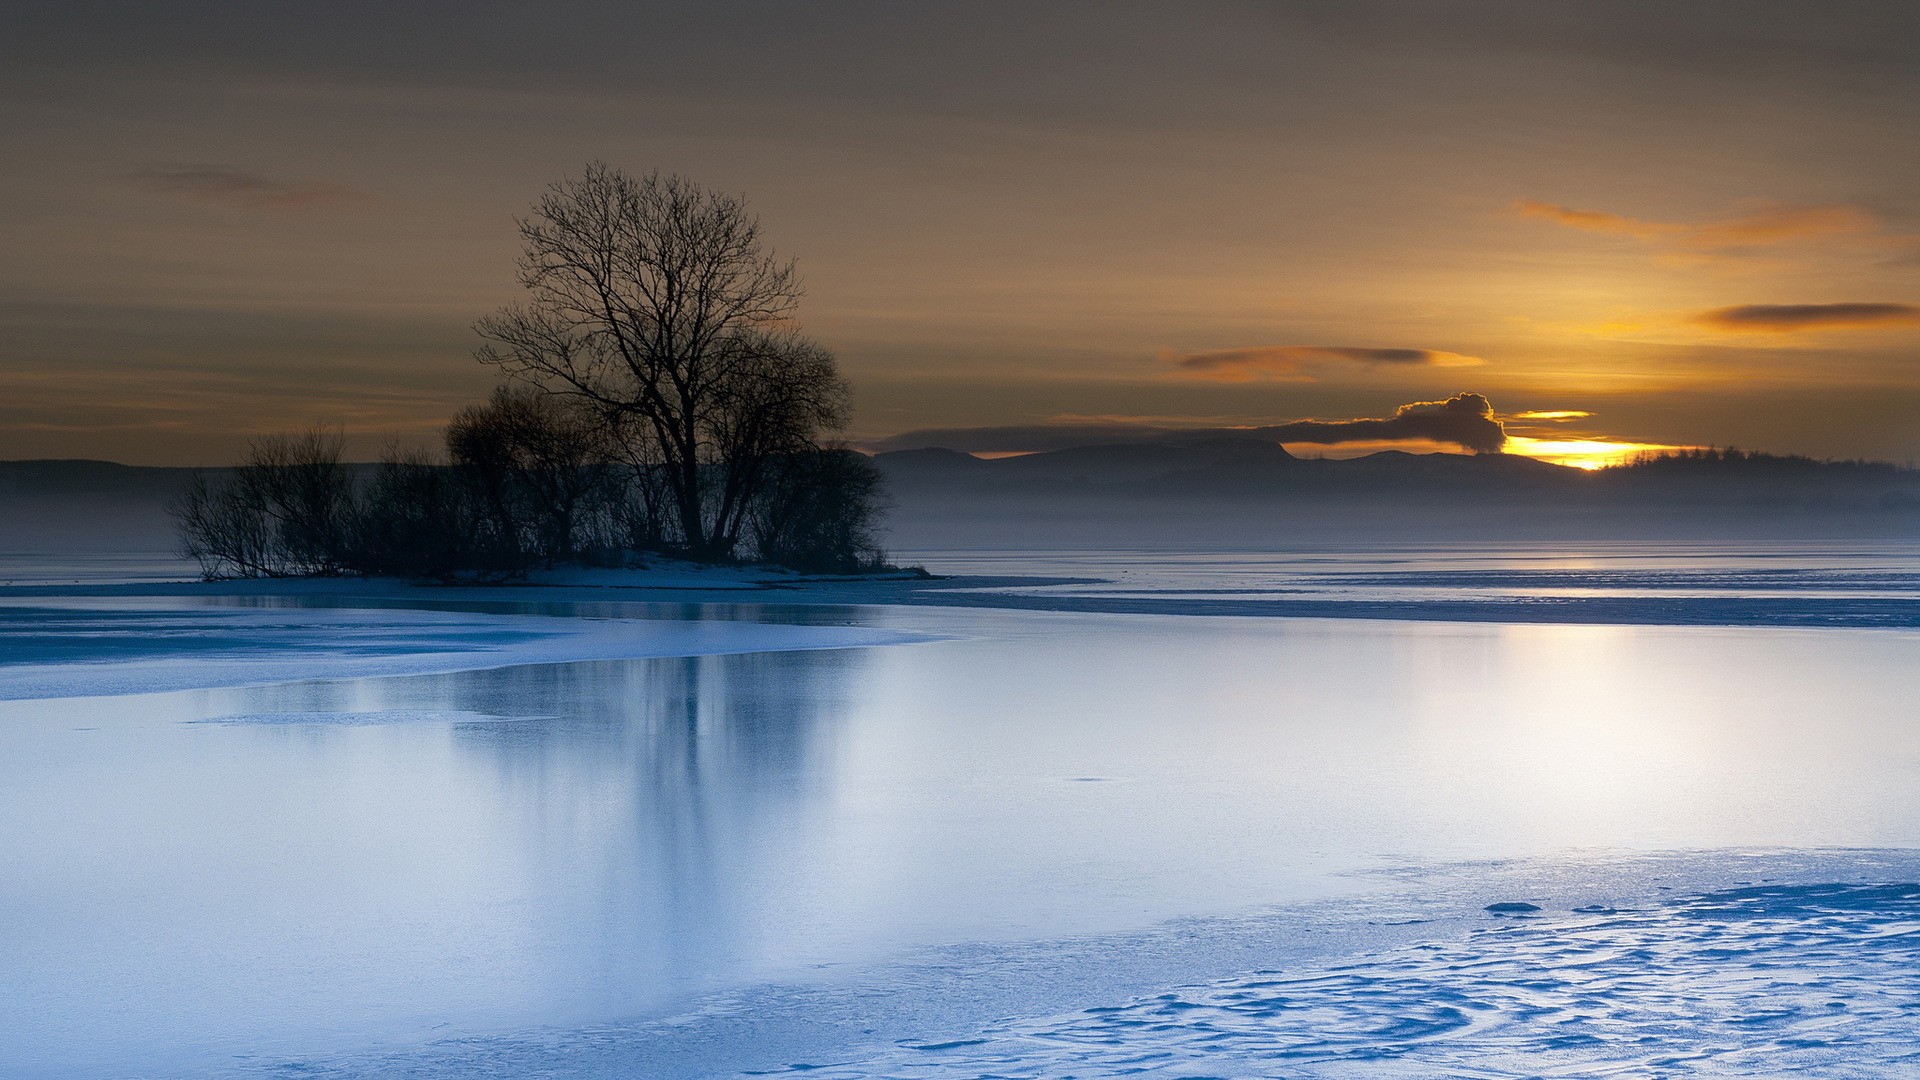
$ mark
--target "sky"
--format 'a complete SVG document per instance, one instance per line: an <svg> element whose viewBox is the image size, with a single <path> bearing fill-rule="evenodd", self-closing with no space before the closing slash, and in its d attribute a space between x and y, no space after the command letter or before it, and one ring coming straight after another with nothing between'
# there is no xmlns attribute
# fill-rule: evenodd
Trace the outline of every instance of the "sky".
<svg viewBox="0 0 1920 1080"><path fill-rule="evenodd" d="M547 184L599 159L637 173L659 168L747 198L806 283L804 329L837 354L856 391L855 441L872 449L941 444L993 454L1162 430L1268 427L1336 441L1287 444L1300 452L1467 448L1420 419L1464 395L1509 435L1504 449L1587 465L1645 446L1725 445L1824 456L1920 460L1920 6L1906 2L1341 0L1256 3L558 3L524 4L26 4L10 9L0 72L0 457L90 457L149 464L221 464L259 433L336 426L365 457L391 442L428 445L454 410L485 395L497 373L472 361L472 320L513 299L514 223ZM1377 419L1354 429L1287 424Z"/></svg>

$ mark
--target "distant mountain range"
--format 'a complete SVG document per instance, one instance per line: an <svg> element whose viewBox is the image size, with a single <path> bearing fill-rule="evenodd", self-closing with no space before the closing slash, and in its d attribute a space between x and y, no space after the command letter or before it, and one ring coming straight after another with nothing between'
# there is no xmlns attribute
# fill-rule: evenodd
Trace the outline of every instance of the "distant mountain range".
<svg viewBox="0 0 1920 1080"><path fill-rule="evenodd" d="M150 494L158 491L173 492L198 469L132 466L105 461L81 459L0 460L0 498L7 499L30 496L76 497L102 495L119 496Z"/></svg>
<svg viewBox="0 0 1920 1080"><path fill-rule="evenodd" d="M1351 459L1298 458L1277 443L1221 438L1203 440L1105 444L987 460L945 449L904 450L878 454L874 461L897 487L958 486L981 492L1092 492L1139 497L1264 496L1280 492L1348 495L1361 489L1506 488L1563 483L1579 471L1513 455L1420 454L1386 451Z"/></svg>
<svg viewBox="0 0 1920 1080"><path fill-rule="evenodd" d="M1920 470L1863 462L1830 462L1756 454L1704 454L1589 472L1515 455L1382 452L1349 459L1300 458L1270 440L1160 438L989 459L935 447L877 454L892 499L892 543L901 548L1061 546L1255 546L1411 542L1679 538L1699 539L1920 538ZM160 551L172 547L174 531L164 508L195 470L130 466L91 460L0 461L0 550Z"/></svg>
<svg viewBox="0 0 1920 1080"><path fill-rule="evenodd" d="M1159 439L988 459L944 449L901 450L875 456L897 504L897 533L916 547L1028 536L1036 543L1068 542L1071 536L1126 538L1153 543L1217 542L1227 544L1500 539L1859 536L1920 538L1920 471L1879 463L1817 461L1761 454L1709 453L1589 472L1516 455L1383 452L1347 459L1299 458L1272 441L1227 438Z"/></svg>
<svg viewBox="0 0 1920 1080"><path fill-rule="evenodd" d="M165 507L196 470L134 466L94 460L0 460L0 551L157 552L171 550L175 543L173 526Z"/></svg>
<svg viewBox="0 0 1920 1080"><path fill-rule="evenodd" d="M1656 496L1683 490L1717 500L1753 498L1920 497L1920 471L1875 462L1822 462L1807 458L1733 452L1659 458L1591 472L1512 454L1411 453L1391 450L1347 459L1299 458L1274 442L1216 438L1099 445L991 459L938 448L884 452L873 459L897 488L962 490L979 494L1084 493L1138 498L1269 497L1349 499L1362 496L1453 495L1470 492L1492 495L1562 495L1582 498Z"/></svg>

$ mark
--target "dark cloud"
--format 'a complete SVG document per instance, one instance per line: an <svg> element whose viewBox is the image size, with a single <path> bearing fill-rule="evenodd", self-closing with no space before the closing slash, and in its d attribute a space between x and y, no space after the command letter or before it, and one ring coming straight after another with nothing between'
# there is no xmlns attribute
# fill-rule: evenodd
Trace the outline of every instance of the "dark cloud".
<svg viewBox="0 0 1920 1080"><path fill-rule="evenodd" d="M1247 381L1257 379L1289 380L1307 378L1302 368L1310 363L1327 361L1372 364L1441 366L1446 367L1475 366L1485 363L1479 358L1445 351L1419 348L1390 348L1288 345L1254 347L1203 352L1170 357L1180 376L1225 381Z"/></svg>
<svg viewBox="0 0 1920 1080"><path fill-rule="evenodd" d="M210 167L151 168L127 175L128 181L147 191L256 210L299 210L347 205L366 201L370 196L346 186L325 182L297 182L278 180L246 171Z"/></svg>
<svg viewBox="0 0 1920 1080"><path fill-rule="evenodd" d="M1300 420L1278 425L1232 428L1180 428L1133 422L1066 422L1049 424L916 430L867 443L869 450L884 451L937 447L973 453L1013 453L1038 452L1093 445L1216 437L1322 444L1412 441L1449 443L1473 452L1496 452L1505 444L1506 436L1487 398L1477 393L1461 393L1443 401L1410 403L1397 408L1391 417L1336 420Z"/></svg>
<svg viewBox="0 0 1920 1080"><path fill-rule="evenodd" d="M1731 331L1792 332L1810 330L1859 328L1920 323L1920 306L1907 304L1853 302L1847 303L1734 306L1705 312L1695 317L1695 322L1715 329Z"/></svg>
<svg viewBox="0 0 1920 1080"><path fill-rule="evenodd" d="M1306 420L1254 429L1254 434L1281 442L1305 442L1321 444L1372 441L1425 440L1453 444L1474 452L1498 452L1507 440L1502 425L1493 418L1493 409L1487 398L1477 393L1461 393L1443 401L1402 404L1390 418L1328 421Z"/></svg>

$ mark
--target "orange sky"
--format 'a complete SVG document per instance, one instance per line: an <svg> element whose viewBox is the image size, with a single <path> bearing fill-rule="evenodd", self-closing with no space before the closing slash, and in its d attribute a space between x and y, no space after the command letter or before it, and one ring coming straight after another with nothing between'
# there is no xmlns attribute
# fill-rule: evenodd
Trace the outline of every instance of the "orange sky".
<svg viewBox="0 0 1920 1080"><path fill-rule="evenodd" d="M1390 416L1398 406L1478 392L1508 425L1512 450L1586 463L1628 447L1708 444L1909 461L1920 449L1920 19L1911 5L1751 3L1736 23L1712 5L1358 2L1348 4L560 5L268 12L253 5L47 6L0 41L0 139L10 148L0 207L0 457L81 456L159 463L223 462L252 434L320 422L341 426L359 451L431 439L452 410L485 394L492 374L470 361L470 320L512 297L513 218L550 181L597 156L637 171L660 166L748 196L807 279L806 329L839 354L858 391L856 435L869 444L917 431L1122 417L1147 426L1214 427Z"/></svg>

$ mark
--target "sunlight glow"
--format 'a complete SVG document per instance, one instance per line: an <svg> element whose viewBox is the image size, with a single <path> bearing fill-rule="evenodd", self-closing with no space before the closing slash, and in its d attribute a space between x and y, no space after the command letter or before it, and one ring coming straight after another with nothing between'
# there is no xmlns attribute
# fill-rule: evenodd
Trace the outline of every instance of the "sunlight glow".
<svg viewBox="0 0 1920 1080"><path fill-rule="evenodd" d="M1695 448L1671 445L1592 438L1558 440L1529 438L1510 434L1504 448L1505 452L1534 458L1556 464L1588 470L1594 470L1626 463L1641 454Z"/></svg>

